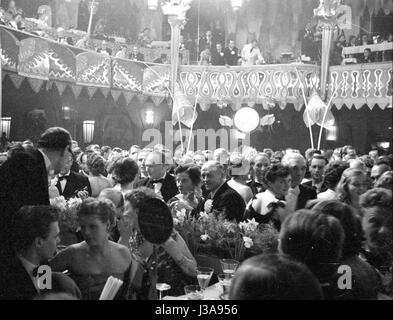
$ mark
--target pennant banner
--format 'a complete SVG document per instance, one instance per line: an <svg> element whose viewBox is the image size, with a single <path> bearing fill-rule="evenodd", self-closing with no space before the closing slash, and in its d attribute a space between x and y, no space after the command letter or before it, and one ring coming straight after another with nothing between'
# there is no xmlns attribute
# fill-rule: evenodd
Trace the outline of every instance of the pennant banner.
<svg viewBox="0 0 393 320"><path fill-rule="evenodd" d="M20 76L16 74L11 74L13 73L9 74L10 79L12 82L15 88L18 89L20 88L23 81L24 81L24 77Z"/></svg>
<svg viewBox="0 0 393 320"><path fill-rule="evenodd" d="M144 104L147 100L149 97L145 95L137 95L137 98L140 103L140 104Z"/></svg>
<svg viewBox="0 0 393 320"><path fill-rule="evenodd" d="M67 84L63 82L57 82L55 83L56 85L60 96L62 96L64 92L67 87Z"/></svg>
<svg viewBox="0 0 393 320"><path fill-rule="evenodd" d="M35 93L37 93L41 90L44 80L31 78L29 78L27 79L30 85L30 86Z"/></svg>
<svg viewBox="0 0 393 320"><path fill-rule="evenodd" d="M165 97L161 96L152 96L151 99L156 107L158 107L165 99Z"/></svg>
<svg viewBox="0 0 393 320"><path fill-rule="evenodd" d="M111 94L113 98L114 102L118 102L119 99L122 93L122 91L118 90L111 90Z"/></svg>
<svg viewBox="0 0 393 320"><path fill-rule="evenodd" d="M126 101L126 103L128 106L134 97L135 95L135 93L127 92L123 92L123 95Z"/></svg>
<svg viewBox="0 0 393 320"><path fill-rule="evenodd" d="M82 86L75 85L71 85L71 89L73 93L75 98L77 99L80 95L84 87Z"/></svg>
<svg viewBox="0 0 393 320"><path fill-rule="evenodd" d="M86 87L87 92L90 100L91 99L92 99L96 92L98 88L96 87Z"/></svg>
<svg viewBox="0 0 393 320"><path fill-rule="evenodd" d="M104 97L107 98L109 94L110 90L109 88L100 88L100 90Z"/></svg>

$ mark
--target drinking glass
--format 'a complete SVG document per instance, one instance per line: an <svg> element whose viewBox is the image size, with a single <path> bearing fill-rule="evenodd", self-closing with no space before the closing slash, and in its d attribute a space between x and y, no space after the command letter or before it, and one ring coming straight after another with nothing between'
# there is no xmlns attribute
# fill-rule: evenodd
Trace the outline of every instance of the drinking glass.
<svg viewBox="0 0 393 320"><path fill-rule="evenodd" d="M214 271L212 268L204 267L198 267L197 270L197 279L200 287L202 291L203 292L209 284L210 281Z"/></svg>
<svg viewBox="0 0 393 320"><path fill-rule="evenodd" d="M223 296L227 296L229 293L231 283L232 279L232 275L227 273L223 273L225 274L219 274L218 277L219 283L222 288L223 292Z"/></svg>
<svg viewBox="0 0 393 320"><path fill-rule="evenodd" d="M188 300L203 300L203 296L202 291L200 286L196 285L188 285L184 287L184 289Z"/></svg>
<svg viewBox="0 0 393 320"><path fill-rule="evenodd" d="M156 290L160 291L159 292L159 300L162 300L162 292L165 291L172 289L170 288L172 287L168 284L164 283L157 283L156 286Z"/></svg>
<svg viewBox="0 0 393 320"><path fill-rule="evenodd" d="M222 259L220 260L223 273L226 274L233 275L235 272L239 264L239 261L231 259Z"/></svg>

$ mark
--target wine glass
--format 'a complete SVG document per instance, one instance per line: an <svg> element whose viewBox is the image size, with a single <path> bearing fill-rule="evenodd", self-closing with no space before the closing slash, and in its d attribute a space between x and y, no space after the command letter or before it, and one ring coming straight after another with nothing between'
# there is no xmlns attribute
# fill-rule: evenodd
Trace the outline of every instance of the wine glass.
<svg viewBox="0 0 393 320"><path fill-rule="evenodd" d="M224 274L227 274L231 276L234 274L239 264L239 261L232 259L222 259L220 260L222 268Z"/></svg>
<svg viewBox="0 0 393 320"><path fill-rule="evenodd" d="M202 292L204 291L209 284L210 281L214 271L212 268L204 267L198 267L197 270L197 279Z"/></svg>
<svg viewBox="0 0 393 320"><path fill-rule="evenodd" d="M162 293L163 291L167 291L171 289L171 286L169 284L163 283L157 283L156 286L156 290L160 291L159 292L159 300L162 300Z"/></svg>

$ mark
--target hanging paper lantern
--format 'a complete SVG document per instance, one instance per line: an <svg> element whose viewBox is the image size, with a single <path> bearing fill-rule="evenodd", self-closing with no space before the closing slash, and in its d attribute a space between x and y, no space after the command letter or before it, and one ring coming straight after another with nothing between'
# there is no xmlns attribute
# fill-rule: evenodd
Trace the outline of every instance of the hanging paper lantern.
<svg viewBox="0 0 393 320"><path fill-rule="evenodd" d="M260 119L257 111L253 109L248 107L241 108L235 115L234 119L234 123L238 130L239 130L244 133L248 133L254 131L259 125Z"/></svg>
<svg viewBox="0 0 393 320"><path fill-rule="evenodd" d="M335 118L330 110L326 111L328 107L319 96L316 91L313 91L312 96L305 111L304 110L303 119L307 127L311 126L315 124L322 126L323 119L326 112L325 122L323 123L323 127L327 128L328 127L332 127L335 123Z"/></svg>

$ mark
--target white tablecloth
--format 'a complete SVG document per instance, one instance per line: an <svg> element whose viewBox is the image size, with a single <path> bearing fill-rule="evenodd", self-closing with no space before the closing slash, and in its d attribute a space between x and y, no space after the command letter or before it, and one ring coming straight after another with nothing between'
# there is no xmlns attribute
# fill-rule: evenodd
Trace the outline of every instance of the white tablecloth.
<svg viewBox="0 0 393 320"><path fill-rule="evenodd" d="M218 283L215 284L205 289L204 294L204 300L220 300L220 296L221 296L223 292L222 288ZM171 296L166 296L162 299L165 300L187 300L187 296L186 295L182 295L182 296L175 297Z"/></svg>

